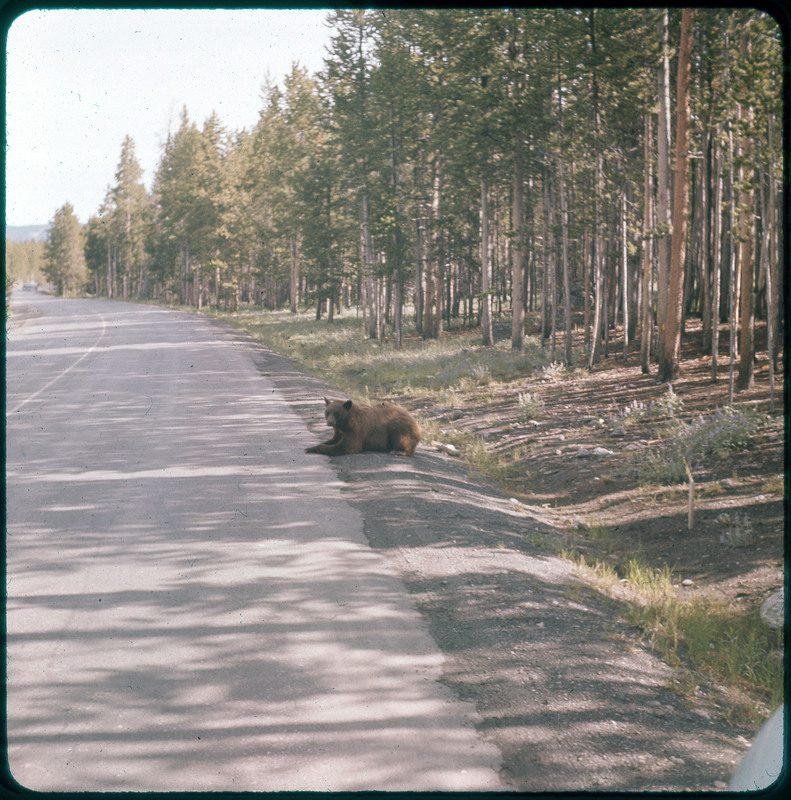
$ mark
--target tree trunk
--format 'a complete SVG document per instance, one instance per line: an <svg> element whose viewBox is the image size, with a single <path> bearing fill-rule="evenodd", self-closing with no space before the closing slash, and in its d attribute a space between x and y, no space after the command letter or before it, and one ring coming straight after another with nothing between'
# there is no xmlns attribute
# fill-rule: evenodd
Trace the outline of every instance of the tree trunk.
<svg viewBox="0 0 791 800"><path fill-rule="evenodd" d="M435 159L431 209L430 232L430 244L428 256L425 261L425 290L423 316L423 339L438 339L442 332L442 307L443 295L442 291L443 277L441 258L439 219L441 187L441 169L439 159Z"/></svg>
<svg viewBox="0 0 791 800"><path fill-rule="evenodd" d="M422 335L423 328L424 285L422 246L422 236L421 219L416 217L415 221L415 278L415 320L416 330L419 335Z"/></svg>
<svg viewBox="0 0 791 800"><path fill-rule="evenodd" d="M754 190L754 170L749 166L752 162L753 150L751 135L743 134L742 164L747 165L740 168L740 185L746 188L740 193L739 234L739 258L741 293L740 316L741 338L739 375L737 381L737 388L741 390L752 388L754 384L755 343L754 338L755 292L755 268L754 247L755 225ZM743 31L740 50L743 62L748 63L751 54L747 31ZM749 106L745 112L747 127L751 127L753 112Z"/></svg>
<svg viewBox="0 0 791 800"><path fill-rule="evenodd" d="M702 339L703 348L710 339L712 319L711 308L711 266L710 227L711 200L710 195L710 168L711 140L709 126L705 127L702 138L702 152L700 188L700 209L701 221L699 258L700 262L701 295Z"/></svg>
<svg viewBox="0 0 791 800"><path fill-rule="evenodd" d="M488 199L488 188L485 178L481 180L480 214L481 218L481 242L480 246L481 272L481 312L482 342L483 346L490 346L494 344L492 319L491 276Z"/></svg>
<svg viewBox="0 0 791 800"><path fill-rule="evenodd" d="M660 34L663 50L662 58L658 70L658 92L659 102L657 138L657 238L656 242L658 262L657 287L657 322L659 335L658 350L662 352L666 331L666 316L668 305L668 287L671 251L671 237L670 150L671 139L670 126L670 101L669 24L668 13L665 9L660 25Z"/></svg>
<svg viewBox="0 0 791 800"><path fill-rule="evenodd" d="M604 189L603 160L600 141L600 119L598 103L598 84L596 66L597 52L595 34L595 11L591 9L589 20L589 30L593 63L592 87L593 119L593 142L595 150L594 223L593 244L594 312L593 327L590 346L589 367L591 368L600 360L603 320L604 288L602 256L601 205Z"/></svg>
<svg viewBox="0 0 791 800"><path fill-rule="evenodd" d="M732 127L729 120L729 129L728 133L729 147L729 230L730 234L729 243L729 297L728 308L729 330L729 390L728 401L731 405L733 401L734 379L734 370L736 358L736 254L736 213L734 167L733 140Z"/></svg>
<svg viewBox="0 0 791 800"><path fill-rule="evenodd" d="M542 177L542 198L543 204L542 227L542 240L543 246L542 251L543 261L541 298L541 338L542 348L544 347L549 334L550 276L551 247L550 242L552 234L551 229L551 206L549 192L549 169L544 165Z"/></svg>
<svg viewBox="0 0 791 800"><path fill-rule="evenodd" d="M511 342L512 349L522 352L524 348L525 292L525 251L524 200L524 181L522 157L517 144L514 149L513 180L512 226L514 242L511 251L511 258L512 274L511 278L512 314L513 312Z"/></svg>
<svg viewBox="0 0 791 800"><path fill-rule="evenodd" d="M583 232L582 250L583 272L583 312L584 344L586 348L591 346L591 293L592 289L591 280L592 267L591 260L591 239L588 229Z"/></svg>
<svg viewBox="0 0 791 800"><path fill-rule="evenodd" d="M689 106L689 88L691 65L692 9L683 9L682 14L681 37L678 61L676 151L673 209L673 227L665 338L660 348L659 381L670 382L678 376L679 370L684 278L688 214L688 199L687 195L689 132L690 111Z"/></svg>
<svg viewBox="0 0 791 800"><path fill-rule="evenodd" d="M373 249L369 226L369 213L367 192L363 192L361 200L361 243L364 278L364 288L365 298L363 307L365 320L366 332L369 339L376 339L378 334L377 315L377 295L374 274L374 260Z"/></svg>
<svg viewBox="0 0 791 800"><path fill-rule="evenodd" d="M769 367L770 403L770 411L774 412L775 408L775 338L776 334L775 311L776 307L775 286L777 282L775 276L775 264L779 263L775 249L775 227L776 189L774 177L773 125L773 115L770 115L768 137L769 159L768 181L766 207L763 212L765 223L764 234L766 261L767 346Z"/></svg>
<svg viewBox="0 0 791 800"><path fill-rule="evenodd" d="M775 150L776 120L775 116L772 112L769 116L768 135L769 159L769 192L767 222L769 234L769 250L768 265L773 269L771 291L771 298L774 341L781 341L781 328L783 304L783 285L784 275L781 265L783 264L782 251L783 244L779 233L780 227L778 223L779 208L778 195L782 196L782 192L778 193L777 162L777 154ZM773 359L773 369L777 368L777 361L782 348L778 347L770 355Z"/></svg>
<svg viewBox="0 0 791 800"><path fill-rule="evenodd" d="M652 238L650 232L653 225L653 210L652 206L653 176L651 157L652 119L650 113L645 113L644 118L644 197L643 242L642 250L643 266L641 297L642 302L641 315L641 370L642 374L648 374L650 370L652 323L652 295L651 286L652 264Z"/></svg>
<svg viewBox="0 0 791 800"><path fill-rule="evenodd" d="M400 271L396 275L394 289L394 309L393 320L396 343L396 348L401 348L403 339L402 309L403 307L403 281Z"/></svg>
<svg viewBox="0 0 791 800"><path fill-rule="evenodd" d="M713 210L711 233L712 244L711 253L712 266L711 281L711 317L712 321L711 338L711 375L712 381L717 381L721 292L722 248L722 194L723 184L721 172L722 166L721 152L718 137L714 135L713 139L712 162L712 173L714 177L712 202Z"/></svg>
<svg viewBox="0 0 791 800"><path fill-rule="evenodd" d="M567 367L572 366L572 346L573 342L571 308L570 271L569 266L569 238L568 234L569 222L569 216L565 185L564 163L561 157L558 164L561 223L561 250L564 306L564 362Z"/></svg>
<svg viewBox="0 0 791 800"><path fill-rule="evenodd" d="M299 262L297 240L296 235L292 235L290 239L290 310L291 314L297 314L298 310L299 296Z"/></svg>
<svg viewBox="0 0 791 800"><path fill-rule="evenodd" d="M113 299L112 282L113 278L112 273L112 249L108 239L107 252L107 295L108 299Z"/></svg>
<svg viewBox="0 0 791 800"><path fill-rule="evenodd" d="M628 353L630 316L629 311L628 257L627 238L627 207L626 188L623 186L621 201L621 261L622 295L622 318L624 335L623 354L625 360Z"/></svg>
<svg viewBox="0 0 791 800"><path fill-rule="evenodd" d="M749 178L746 182L750 188L741 193L739 229L740 307L740 326L741 332L739 372L736 384L736 389L745 390L754 386L754 371L755 349L754 342L755 276L754 243L755 227L754 223L752 182ZM740 175L740 184L744 185L745 181ZM749 147L746 142L745 153Z"/></svg>

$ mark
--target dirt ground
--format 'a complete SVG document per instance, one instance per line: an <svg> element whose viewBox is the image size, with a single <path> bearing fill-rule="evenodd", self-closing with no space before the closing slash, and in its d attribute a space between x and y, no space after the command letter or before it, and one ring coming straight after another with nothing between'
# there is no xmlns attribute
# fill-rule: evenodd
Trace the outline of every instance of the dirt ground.
<svg viewBox="0 0 791 800"><path fill-rule="evenodd" d="M648 500L638 487L615 478L621 452L648 432L636 430L612 437L597 421L635 398L661 397L667 388L640 374L639 365L611 359L587 378L546 387L544 415L528 432L534 438L528 482L497 489L473 476L462 462L423 443L411 460L372 452L331 460L353 504L361 510L370 544L388 557L423 614L446 659L444 679L460 696L476 703L480 734L497 744L502 754L501 778L507 788L519 791L723 791L754 735L753 729L723 717L705 685L683 695L674 690L674 673L626 622L622 603L593 590L556 551L558 535L585 547L576 524L606 524L656 562L664 561L695 582L689 592L714 587L741 602L757 603L782 583L783 535L782 495L768 491L766 481L783 472L783 442L767 440L712 467L708 482L728 478L727 489L706 494L697 505L695 530L686 531L686 493L659 491ZM319 438L327 435L321 398L333 388L303 373L288 360L253 345L255 361ZM493 446L519 434L513 394L491 399L482 414L468 408L447 423L487 433ZM674 387L688 411L712 407L727 390L727 381L713 387L705 378L706 364L686 361L682 378ZM720 547L717 514L735 508L748 510L757 530L755 545L745 550ZM603 446L614 454L603 459L578 458L579 447ZM749 398L766 405L764 380ZM440 416L446 411L423 407L418 412Z"/></svg>
<svg viewBox="0 0 791 800"><path fill-rule="evenodd" d="M500 488L530 506L544 507L560 528L606 527L623 549L641 553L652 565L671 567L680 579L693 580L695 590L714 592L748 606L759 606L771 592L783 586L785 531L784 494L785 453L783 425L752 438L747 448L718 459L696 471L693 528L688 528L688 489L687 485L640 487L628 468L631 455L655 443L656 422L649 421L627 426L612 422L625 407L636 400L647 406L666 395L668 386L641 372L639 350L633 349L625 361L620 341L610 347L619 354L605 359L592 373L558 383L547 381L532 392L542 398L545 410L535 422L519 422L513 390L501 398L493 397L485 409L454 409L452 426L484 434L488 446L501 449L521 440L529 440L531 451L525 463L525 476L507 480ZM700 355L699 332L692 330L682 351L681 375L672 388L683 403L682 419L689 420L729 404L727 332L723 326L717 383L711 380L711 357ZM770 412L769 363L764 351L757 359L754 389L734 393L734 402ZM723 516L747 518L751 529L742 546L724 546L723 537L729 526ZM775 418L784 418L782 359L775 375ZM577 457L581 447L591 453L598 446L612 455ZM765 348L765 329L758 329L757 346Z"/></svg>

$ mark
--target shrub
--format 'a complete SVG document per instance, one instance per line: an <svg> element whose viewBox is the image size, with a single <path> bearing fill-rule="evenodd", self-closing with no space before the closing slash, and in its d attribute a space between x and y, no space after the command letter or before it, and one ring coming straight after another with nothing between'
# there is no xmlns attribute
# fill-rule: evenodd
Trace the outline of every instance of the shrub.
<svg viewBox="0 0 791 800"><path fill-rule="evenodd" d="M652 421L668 418L674 419L683 409L683 402L670 385L665 396L651 402L647 407L642 401L635 400L625 407L621 415L624 419L625 424L634 424L639 422Z"/></svg>
<svg viewBox="0 0 791 800"><path fill-rule="evenodd" d="M543 399L536 394L532 394L528 392L524 393L520 392L518 396L518 407L525 421L529 421L544 416L545 410L545 405Z"/></svg>
<svg viewBox="0 0 791 800"><path fill-rule="evenodd" d="M638 465L638 477L646 483L679 483L687 481L685 462L694 470L717 458L725 456L732 451L746 446L763 421L763 415L751 408L729 407L718 409L709 417L700 416L689 424L675 418L666 428L667 439L658 447L644 455Z"/></svg>

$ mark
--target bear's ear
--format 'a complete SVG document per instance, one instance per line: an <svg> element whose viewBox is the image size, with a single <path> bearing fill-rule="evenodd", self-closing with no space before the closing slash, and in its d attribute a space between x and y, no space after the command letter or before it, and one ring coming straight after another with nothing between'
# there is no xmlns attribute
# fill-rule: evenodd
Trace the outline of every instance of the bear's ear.
<svg viewBox="0 0 791 800"><path fill-rule="evenodd" d="M352 405L352 400L350 399L344 403L344 407L347 411L351 409Z"/></svg>
<svg viewBox="0 0 791 800"><path fill-rule="evenodd" d="M330 404L332 401L325 397L324 396L325 406L331 405Z"/></svg>

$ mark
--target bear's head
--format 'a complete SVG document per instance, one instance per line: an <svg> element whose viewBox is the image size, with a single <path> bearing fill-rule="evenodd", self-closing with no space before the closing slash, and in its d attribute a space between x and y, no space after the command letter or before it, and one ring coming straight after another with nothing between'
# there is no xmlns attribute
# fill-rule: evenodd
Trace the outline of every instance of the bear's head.
<svg viewBox="0 0 791 800"><path fill-rule="evenodd" d="M349 419L349 413L352 407L352 400L343 401L339 400L330 400L325 397L325 418L328 426L336 428L344 429Z"/></svg>

